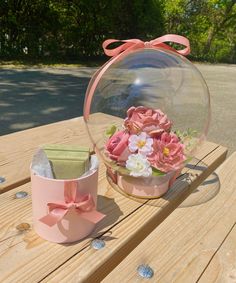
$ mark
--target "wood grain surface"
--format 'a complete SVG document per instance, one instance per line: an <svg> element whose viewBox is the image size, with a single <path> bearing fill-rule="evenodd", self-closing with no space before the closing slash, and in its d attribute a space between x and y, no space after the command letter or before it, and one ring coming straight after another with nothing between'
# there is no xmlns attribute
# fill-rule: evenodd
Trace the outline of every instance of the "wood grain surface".
<svg viewBox="0 0 236 283"><path fill-rule="evenodd" d="M177 209L158 227L135 249L128 255L124 261L113 270L102 282L146 282L146 280L139 277L137 271L137 267L141 264L146 264L152 267L154 271L154 277L147 282L188 282L188 283L195 282L235 282L236 276L235 270L236 248L235 228L236 216L236 176L235 172L236 162L236 154L233 154L225 163L216 170L220 187L216 194L212 199L195 206ZM217 179L210 177L206 182L206 186L210 186L217 185Z"/></svg>
<svg viewBox="0 0 236 283"><path fill-rule="evenodd" d="M230 231L229 229L228 234L222 242L222 246L219 246L219 248L212 258L199 280L199 283L219 283L223 282L228 283L232 283L236 282L236 226L236 222ZM236 212L231 212L234 213L235 214L230 217L234 218Z"/></svg>
<svg viewBox="0 0 236 283"><path fill-rule="evenodd" d="M127 198L109 186L105 175L105 167L101 165L99 177L99 195L98 200L99 210L108 215L102 222L98 224L96 230L87 238L79 242L68 245L61 245L48 242L37 236L32 227L32 219L29 176L29 166L33 154L40 144L49 143L73 144L88 145L89 141L82 119L78 118L41 127L1 137L1 153L3 157L0 164L1 174L5 176L7 180L0 189L4 193L0 194L0 282L30 282L99 282L115 267L153 230L186 199L196 187L224 161L227 151L224 147L208 142L203 143L198 152L194 161L186 167L183 174L163 198L156 200L140 202ZM96 251L90 247L91 240L95 238L103 238L106 243L106 247L100 251ZM104 130L112 121L110 116L102 117L99 131ZM27 199L16 199L15 194L20 191L26 191L29 195Z"/></svg>
<svg viewBox="0 0 236 283"><path fill-rule="evenodd" d="M6 179L6 182L0 184L0 193L1 193L30 181L30 174L29 170L33 155L40 146L44 144L78 144L82 146L92 146L82 117L71 119L23 131L18 132L0 137L0 175ZM107 126L118 119L112 116L96 113L93 118L98 119L99 123L96 126L97 131L105 131Z"/></svg>
<svg viewBox="0 0 236 283"><path fill-rule="evenodd" d="M192 172L187 173L188 185L180 179L164 197L155 201L155 205L148 205L148 203L141 206L121 222L117 224L108 231L112 234L112 239L106 242L106 248L100 251L96 252L90 249L86 252L80 253L74 256L73 259L68 260L65 264L47 277L44 282L51 282L55 283L59 281L64 283L69 282L99 282L120 262L158 225L165 220L168 215L183 201L186 196L192 192L197 185L195 183L203 172L198 170L199 177L195 175L197 168L189 170ZM217 150L221 151L220 147L215 150L209 155L203 159L206 164L213 164L217 154ZM126 282L125 277L121 279L119 278L117 282ZM109 281L113 283L113 279ZM148 201L152 204L153 201ZM96 255L97 253L97 257L92 255Z"/></svg>
<svg viewBox="0 0 236 283"><path fill-rule="evenodd" d="M32 227L31 201L29 197L25 199L17 199L14 197L16 192L21 191L27 191L30 195L30 184L28 183L4 193L0 197L0 282L66 282L99 282L134 248L182 202L187 195L191 193L198 184L198 180L202 174L210 174L209 167L212 171L222 162L226 154L226 149L211 143L205 143L200 151L199 156L205 164L210 166L204 169L196 167L189 170L185 177L180 178L165 196L155 201L155 205L149 205L137 202L126 197L117 192L108 185L105 175L105 168L101 166L99 181L99 210L108 215L97 227L95 231L86 239L77 243L69 245L61 245L52 243L45 241L36 235ZM89 246L92 238L103 237L106 243L106 247L100 251L96 251ZM30 230L21 231L16 228L20 226L27 227L27 222L30 226Z"/></svg>
<svg viewBox="0 0 236 283"><path fill-rule="evenodd" d="M78 118L56 123L27 130L3 136L0 139L0 175L6 179L6 183L0 184L0 193L6 191L24 183L29 182L30 178L29 168L33 155L39 147L41 145L47 143L58 143L62 144L71 143L78 143L82 145L88 145L88 139L82 117Z"/></svg>

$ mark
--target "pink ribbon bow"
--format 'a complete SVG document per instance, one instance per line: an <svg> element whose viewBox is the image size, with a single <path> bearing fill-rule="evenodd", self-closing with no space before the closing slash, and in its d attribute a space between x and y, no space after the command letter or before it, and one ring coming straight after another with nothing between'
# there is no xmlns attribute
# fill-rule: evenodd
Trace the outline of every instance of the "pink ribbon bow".
<svg viewBox="0 0 236 283"><path fill-rule="evenodd" d="M120 40L113 39L109 39L103 42L103 48L106 55L109 56L113 57L118 55L119 54L124 51L129 52L132 50L134 50L142 48L162 48L170 50L178 53L182 55L188 55L190 52L190 44L188 39L182 36L177 35L173 34L169 34L165 35L155 39L148 42L144 42L138 39ZM179 44L186 46L185 48L181 50L177 50L164 43L165 42L171 42ZM116 42L122 42L123 44L113 49L107 49L107 47L111 44Z"/></svg>
<svg viewBox="0 0 236 283"><path fill-rule="evenodd" d="M78 181L65 181L64 190L64 196L65 202L59 203L47 203L48 209L48 214L40 219L39 220L45 224L51 227L57 223L70 211L74 210L82 217L96 224L106 216L95 209L95 204L91 195L92 194L88 194L84 196L80 196L76 197L78 194L77 190L78 186Z"/></svg>
<svg viewBox="0 0 236 283"><path fill-rule="evenodd" d="M183 55L188 55L190 52L190 44L188 39L182 36L177 35L173 34L168 34L155 39L148 42L144 42L138 39L120 40L113 39L109 39L103 42L103 49L106 55L113 57L112 59L108 61L105 65L94 74L89 84L88 90L86 94L84 105L84 118L86 122L89 116L92 99L95 90L101 78L105 72L114 62L118 60L121 55L126 54L130 52L138 49L147 48L163 48L177 53ZM185 48L181 50L177 50L164 43L167 42L171 42L185 46ZM116 42L124 43L119 46L113 49L106 49L109 45Z"/></svg>

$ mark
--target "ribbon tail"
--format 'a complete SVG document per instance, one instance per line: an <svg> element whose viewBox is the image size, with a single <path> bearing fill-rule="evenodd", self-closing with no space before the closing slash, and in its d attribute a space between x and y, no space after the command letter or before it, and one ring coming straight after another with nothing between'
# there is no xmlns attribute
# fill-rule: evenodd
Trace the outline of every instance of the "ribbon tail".
<svg viewBox="0 0 236 283"><path fill-rule="evenodd" d="M45 224L49 226L50 227L54 226L56 224L67 214L68 210L64 210L59 213L61 214L54 214L51 212L45 216L39 219L39 221L40 221Z"/></svg>
<svg viewBox="0 0 236 283"><path fill-rule="evenodd" d="M81 217L82 217L95 224L101 221L106 215L95 210L92 210L94 211L80 213Z"/></svg>

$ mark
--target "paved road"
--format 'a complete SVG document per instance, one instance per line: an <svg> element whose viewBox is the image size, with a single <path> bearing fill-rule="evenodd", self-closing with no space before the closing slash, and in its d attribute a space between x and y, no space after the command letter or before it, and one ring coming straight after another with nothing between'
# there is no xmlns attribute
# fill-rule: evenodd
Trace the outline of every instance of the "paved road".
<svg viewBox="0 0 236 283"><path fill-rule="evenodd" d="M208 136L208 140L213 141L222 145L226 146L229 150L229 154L236 150L236 65L208 65L200 64L196 65L201 72L207 83L210 91L211 97L211 102L212 116L210 128Z"/></svg>
<svg viewBox="0 0 236 283"><path fill-rule="evenodd" d="M2 135L29 128L82 115L84 94L91 75L96 69L87 67L75 68L62 67L60 68L34 68L26 69L0 68L0 134ZM212 111L212 121L208 138L210 140L229 147L229 154L236 150L236 129L235 125L236 121L236 65L215 65L195 64L202 73L209 87L211 95Z"/></svg>

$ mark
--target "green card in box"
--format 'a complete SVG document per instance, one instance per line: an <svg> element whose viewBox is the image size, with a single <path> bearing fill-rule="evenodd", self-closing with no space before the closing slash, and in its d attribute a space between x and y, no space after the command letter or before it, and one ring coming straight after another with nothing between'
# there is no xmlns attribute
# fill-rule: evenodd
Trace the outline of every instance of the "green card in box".
<svg viewBox="0 0 236 283"><path fill-rule="evenodd" d="M90 151L89 147L85 147L69 145L45 145L42 147L45 152L52 166L53 174L56 179L72 179L77 178L83 175L89 168L89 163Z"/></svg>

